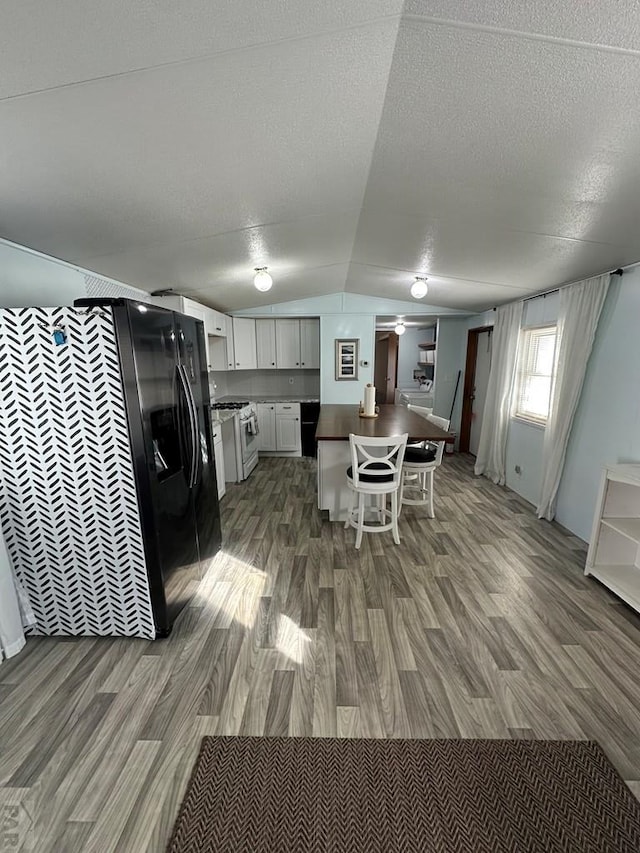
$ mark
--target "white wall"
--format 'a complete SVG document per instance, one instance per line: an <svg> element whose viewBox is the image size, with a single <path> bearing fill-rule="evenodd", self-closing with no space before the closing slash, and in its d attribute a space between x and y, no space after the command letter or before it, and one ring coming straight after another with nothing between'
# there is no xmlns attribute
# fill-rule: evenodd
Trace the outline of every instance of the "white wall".
<svg viewBox="0 0 640 853"><path fill-rule="evenodd" d="M146 292L114 280L108 279L76 266L7 241L0 239L0 307L57 307L72 306L75 299L87 296L116 296L153 301Z"/></svg>
<svg viewBox="0 0 640 853"><path fill-rule="evenodd" d="M413 379L413 372L420 367L418 360L420 351L418 344L433 342L435 335L435 327L426 329L407 328L404 334L399 337L398 354L397 387L417 389L419 384Z"/></svg>
<svg viewBox="0 0 640 853"><path fill-rule="evenodd" d="M320 320L320 399L323 404L338 404L357 403L364 399L364 386L369 382L373 383L375 344L375 315L341 314L343 315L321 315ZM359 340L358 367L358 381L335 380L335 339L354 338ZM365 368L361 363L363 360L369 363Z"/></svg>
<svg viewBox="0 0 640 853"><path fill-rule="evenodd" d="M319 397L320 385L320 374L318 370L238 370L221 373L217 372L210 374L216 385L215 394L217 398L227 395L246 397L252 399L261 394L270 395L294 395Z"/></svg>
<svg viewBox="0 0 640 853"><path fill-rule="evenodd" d="M434 414L446 418L450 417L459 370L461 373L450 427L451 431L459 432L462 407L462 397L464 381L464 370L466 354L467 334L469 326L469 318L441 318L438 322L436 338L436 354L434 410Z"/></svg>
<svg viewBox="0 0 640 853"><path fill-rule="evenodd" d="M626 271L622 277L613 276L599 323L568 447L564 471L559 490L556 520L583 539L589 539L602 467L607 464L622 462L640 463L640 268L636 267Z"/></svg>
<svg viewBox="0 0 640 853"><path fill-rule="evenodd" d="M4 241L0 241L0 307L29 307L34 306L45 307L70 306L76 298L86 296L84 272L67 264Z"/></svg>

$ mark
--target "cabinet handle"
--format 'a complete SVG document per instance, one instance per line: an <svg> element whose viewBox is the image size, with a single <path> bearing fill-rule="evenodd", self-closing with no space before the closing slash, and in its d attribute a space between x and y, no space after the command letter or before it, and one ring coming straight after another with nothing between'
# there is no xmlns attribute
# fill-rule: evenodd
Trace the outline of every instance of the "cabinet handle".
<svg viewBox="0 0 640 853"><path fill-rule="evenodd" d="M236 366L239 366L240 364L241 363L236 363Z"/></svg>
<svg viewBox="0 0 640 853"><path fill-rule="evenodd" d="M275 366L275 362L272 362L272 366Z"/></svg>
<svg viewBox="0 0 640 853"><path fill-rule="evenodd" d="M221 331L221 327L216 327L216 330Z"/></svg>
<svg viewBox="0 0 640 853"><path fill-rule="evenodd" d="M300 363L296 362L296 366L299 366L299 364Z"/></svg>
<svg viewBox="0 0 640 853"><path fill-rule="evenodd" d="M302 362L302 366L306 365L304 364L306 363Z"/></svg>

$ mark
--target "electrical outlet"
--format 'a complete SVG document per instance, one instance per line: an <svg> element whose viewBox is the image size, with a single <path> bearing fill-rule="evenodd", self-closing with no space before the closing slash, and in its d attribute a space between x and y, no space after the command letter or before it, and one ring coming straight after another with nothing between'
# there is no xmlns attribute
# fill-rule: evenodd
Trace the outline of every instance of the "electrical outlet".
<svg viewBox="0 0 640 853"><path fill-rule="evenodd" d="M294 379L293 377L289 377L289 384L292 385L294 384Z"/></svg>

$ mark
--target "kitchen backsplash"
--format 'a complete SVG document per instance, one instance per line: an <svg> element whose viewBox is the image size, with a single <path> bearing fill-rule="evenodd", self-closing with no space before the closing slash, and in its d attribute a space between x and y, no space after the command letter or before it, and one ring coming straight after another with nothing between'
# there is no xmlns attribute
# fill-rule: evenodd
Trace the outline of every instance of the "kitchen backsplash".
<svg viewBox="0 0 640 853"><path fill-rule="evenodd" d="M252 371L238 370L240 371L213 372L209 373L211 396L218 398L229 395L251 397L258 394L276 395L281 394L285 395L300 394L306 396L319 396L320 386L320 374L318 370L294 370L290 371L276 370L260 370Z"/></svg>

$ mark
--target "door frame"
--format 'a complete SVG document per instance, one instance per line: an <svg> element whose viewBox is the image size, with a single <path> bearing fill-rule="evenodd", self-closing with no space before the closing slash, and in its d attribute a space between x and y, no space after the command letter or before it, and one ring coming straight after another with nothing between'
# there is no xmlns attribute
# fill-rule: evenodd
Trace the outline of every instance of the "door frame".
<svg viewBox="0 0 640 853"><path fill-rule="evenodd" d="M393 403L395 396L395 390L397 386L398 359L399 347L399 337L395 332L384 330L376 330L375 335L375 340L376 344L380 340L387 340L387 362L385 368L385 388L384 399L380 402L387 403ZM374 378L376 365L374 361Z"/></svg>
<svg viewBox="0 0 640 853"><path fill-rule="evenodd" d="M463 400L459 444L459 451L469 453L472 414L473 392L474 388L479 334L493 331L493 325L486 325L468 330L468 335L463 394Z"/></svg>

